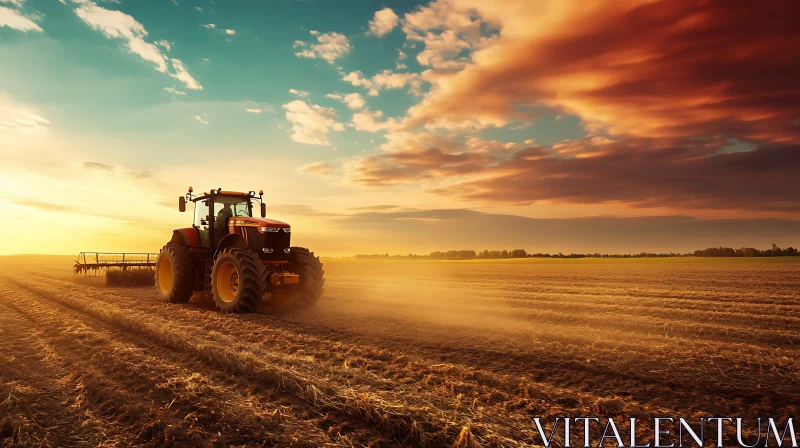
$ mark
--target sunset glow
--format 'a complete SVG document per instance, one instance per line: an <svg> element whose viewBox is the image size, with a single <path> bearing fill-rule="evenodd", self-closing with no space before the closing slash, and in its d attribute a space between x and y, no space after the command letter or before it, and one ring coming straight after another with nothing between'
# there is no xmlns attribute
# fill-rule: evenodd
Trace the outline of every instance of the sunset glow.
<svg viewBox="0 0 800 448"><path fill-rule="evenodd" d="M529 252L598 252L681 251L716 246L800 245L800 89L797 84L800 10L791 2L556 0L434 0L429 2L182 0L172 1L0 0L0 205L3 209L1 254L37 253L72 254L81 251L158 251L174 228L190 226L192 217L178 212L177 200L187 189L264 190L269 216L293 224L295 241L329 257L362 253L426 253L434 250L526 247Z"/></svg>

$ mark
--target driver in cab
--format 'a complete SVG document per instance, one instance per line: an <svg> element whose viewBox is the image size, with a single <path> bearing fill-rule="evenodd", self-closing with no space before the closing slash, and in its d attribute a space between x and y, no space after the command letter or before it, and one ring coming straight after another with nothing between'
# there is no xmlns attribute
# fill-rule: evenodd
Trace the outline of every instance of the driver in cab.
<svg viewBox="0 0 800 448"><path fill-rule="evenodd" d="M222 234L227 234L228 228L228 220L234 216L233 211L230 204L224 204L223 208L218 212L215 222L215 225Z"/></svg>

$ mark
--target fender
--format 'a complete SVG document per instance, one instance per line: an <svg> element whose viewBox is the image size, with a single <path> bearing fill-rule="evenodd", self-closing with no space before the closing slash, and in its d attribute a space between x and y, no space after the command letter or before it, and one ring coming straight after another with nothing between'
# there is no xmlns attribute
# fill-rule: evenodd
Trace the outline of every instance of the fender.
<svg viewBox="0 0 800 448"><path fill-rule="evenodd" d="M214 254L214 259L216 259L220 252L225 249L231 247L238 247L248 249L248 245L246 240L241 235L237 234L228 234L221 240Z"/></svg>
<svg viewBox="0 0 800 448"><path fill-rule="evenodd" d="M200 241L197 229L193 227L188 228L178 229L173 231L173 236L169 243L188 246L194 248L200 247Z"/></svg>

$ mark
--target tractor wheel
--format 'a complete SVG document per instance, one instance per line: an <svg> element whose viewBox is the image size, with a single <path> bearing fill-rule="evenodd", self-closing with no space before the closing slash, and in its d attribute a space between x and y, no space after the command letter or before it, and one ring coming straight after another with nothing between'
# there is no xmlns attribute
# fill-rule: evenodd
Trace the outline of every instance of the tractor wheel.
<svg viewBox="0 0 800 448"><path fill-rule="evenodd" d="M318 257L305 248L292 246L289 257L290 270L300 275L299 284L276 291L270 295L270 304L276 308L286 310L291 309L300 310L309 308L316 305L323 292L324 278L323 266Z"/></svg>
<svg viewBox="0 0 800 448"><path fill-rule="evenodd" d="M218 256L213 266L211 282L214 301L219 310L225 312L255 312L261 304L265 291L267 279L265 267L257 255L247 249L232 247L223 250Z"/></svg>
<svg viewBox="0 0 800 448"><path fill-rule="evenodd" d="M167 244L162 248L157 259L155 273L155 284L159 300L170 303L184 303L189 301L193 293L193 285L194 261L188 247L175 244Z"/></svg>

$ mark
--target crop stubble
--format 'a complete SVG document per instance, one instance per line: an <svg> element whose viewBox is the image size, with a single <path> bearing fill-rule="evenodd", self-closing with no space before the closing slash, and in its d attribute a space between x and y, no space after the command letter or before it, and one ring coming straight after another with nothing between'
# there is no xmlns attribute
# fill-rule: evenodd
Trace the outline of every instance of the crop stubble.
<svg viewBox="0 0 800 448"><path fill-rule="evenodd" d="M759 260L544 260L464 262L326 260L326 297L315 311L284 315L268 309L252 315L225 315L213 312L207 298L196 297L187 305L160 304L150 288L112 289L91 281L77 281L53 259L18 264L6 258L0 278L0 443L8 445L95 446L168 445L385 446L446 446L450 445L529 446L540 442L530 418L595 415L615 417L666 415L688 418L715 415L788 417L797 414L800 340L800 263Z"/></svg>

